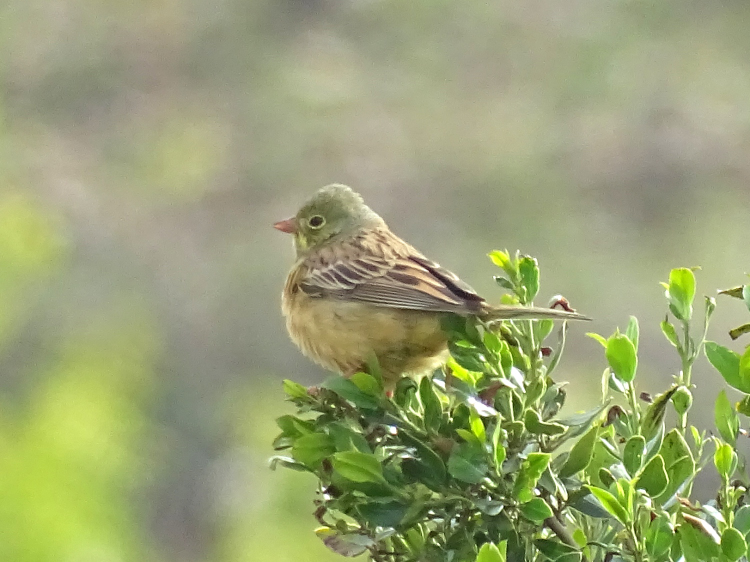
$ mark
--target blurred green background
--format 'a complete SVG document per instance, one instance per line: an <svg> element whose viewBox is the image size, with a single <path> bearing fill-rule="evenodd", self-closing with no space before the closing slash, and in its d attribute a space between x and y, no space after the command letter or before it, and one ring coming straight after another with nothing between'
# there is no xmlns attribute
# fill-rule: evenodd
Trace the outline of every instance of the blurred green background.
<svg viewBox="0 0 750 562"><path fill-rule="evenodd" d="M335 181L353 184L400 235L468 281L491 300L500 297L485 253L495 248L519 249L540 258L543 300L559 292L597 320L590 329L608 334L634 314L641 319L641 380L645 390L662 389L679 364L657 327L666 310L660 286L671 267L701 265L699 291L741 284L750 265L750 5L746 2L545 0L481 2L355 0L7 1L0 9L0 513L0 561L311 562L335 560L312 533L313 478L267 470L275 417L286 410L279 381L286 376L310 385L325 375L297 353L285 334L277 302L292 255L289 239L271 228L320 186ZM574 326L561 376L570 377L570 408L582 408L596 401L603 361L601 348ZM703 361L694 378L709 391L695 418L710 425L713 392L720 382ZM714 339L743 320L741 307L725 301L715 316Z"/></svg>

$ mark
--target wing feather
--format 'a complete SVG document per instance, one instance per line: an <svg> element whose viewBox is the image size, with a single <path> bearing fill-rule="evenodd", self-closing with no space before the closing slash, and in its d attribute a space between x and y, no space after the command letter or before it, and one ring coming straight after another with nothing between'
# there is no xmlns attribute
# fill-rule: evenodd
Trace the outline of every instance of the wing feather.
<svg viewBox="0 0 750 562"><path fill-rule="evenodd" d="M304 272L300 280L300 288L310 296L335 298L363 302L378 306L406 309L465 314L480 312L484 307L484 300L454 274L427 259L419 252L384 228L361 233L349 240L325 247L308 257L303 264Z"/></svg>

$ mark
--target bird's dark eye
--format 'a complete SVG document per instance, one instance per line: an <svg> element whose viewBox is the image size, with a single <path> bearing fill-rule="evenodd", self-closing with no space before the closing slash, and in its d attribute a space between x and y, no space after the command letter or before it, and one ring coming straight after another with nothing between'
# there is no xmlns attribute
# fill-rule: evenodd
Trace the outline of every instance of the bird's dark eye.
<svg viewBox="0 0 750 562"><path fill-rule="evenodd" d="M325 223L325 219L323 216L319 215L315 215L311 217L310 218L308 222L308 223L311 228L317 229L322 227Z"/></svg>

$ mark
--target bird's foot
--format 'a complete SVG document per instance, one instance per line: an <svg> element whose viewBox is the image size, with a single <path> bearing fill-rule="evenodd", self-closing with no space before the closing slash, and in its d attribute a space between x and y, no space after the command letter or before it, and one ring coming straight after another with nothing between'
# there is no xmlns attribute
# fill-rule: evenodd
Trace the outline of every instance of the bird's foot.
<svg viewBox="0 0 750 562"><path fill-rule="evenodd" d="M312 386L307 387L307 394L312 397L315 398L319 397L320 393L320 387L316 385L312 385Z"/></svg>

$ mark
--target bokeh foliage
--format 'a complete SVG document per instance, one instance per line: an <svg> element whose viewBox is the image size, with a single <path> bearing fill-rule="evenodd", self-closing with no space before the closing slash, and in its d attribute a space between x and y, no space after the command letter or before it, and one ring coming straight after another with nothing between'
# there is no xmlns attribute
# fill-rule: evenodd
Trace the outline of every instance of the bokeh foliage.
<svg viewBox="0 0 750 562"><path fill-rule="evenodd" d="M440 1L242 0L147 2L9 0L0 7L0 428L9 474L0 486L8 498L0 529L8 558L56 561L64 555L171 562L330 559L322 545L307 534L309 497L301 475L270 474L265 465L274 417L284 406L273 382L289 376L311 385L325 377L288 342L278 310L278 293L292 254L268 224L289 215L313 189L335 180L350 183L411 243L458 273L492 301L498 293L477 256L500 243L538 255L554 285L597 319L596 330L607 333L630 312L640 316L646 342L654 342L661 309L652 282L676 264L703 264L705 286L728 286L747 268L749 153L747 4L692 2L503 2L466 5ZM649 382L678 366L649 343L640 352ZM596 360L594 343L572 336L571 373L583 373ZM591 401L589 382L573 378L569 402L580 409ZM705 426L713 422L713 404L695 402ZM727 308L714 322L740 326Z"/></svg>
<svg viewBox="0 0 750 562"><path fill-rule="evenodd" d="M0 547L0 557L9 560L30 561L89 556L140 558L149 550L141 543L132 494L142 482L145 458L139 452L150 422L140 407L147 400L158 338L148 311L136 306L113 306L76 326L57 325L64 330L43 342L46 352L14 361L13 353L32 309L46 305L40 294L55 281L70 256L57 214L17 190L0 197L0 306L2 322L0 346L5 352L6 384L11 383L16 392L3 394L0 433L3 451L0 457L0 527L4 531Z"/></svg>

